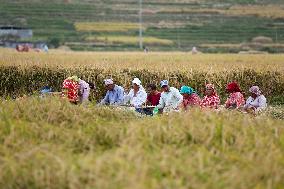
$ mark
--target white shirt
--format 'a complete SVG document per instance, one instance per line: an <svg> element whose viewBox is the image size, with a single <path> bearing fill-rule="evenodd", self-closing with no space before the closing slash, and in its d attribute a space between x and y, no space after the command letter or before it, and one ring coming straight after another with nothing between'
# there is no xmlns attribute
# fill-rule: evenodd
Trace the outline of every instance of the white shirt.
<svg viewBox="0 0 284 189"><path fill-rule="evenodd" d="M255 98L255 99L250 96L247 100L245 105L244 108L246 109L251 107L255 107L256 108L256 112L257 112L266 108L267 106L266 97L265 99L264 95L261 95Z"/></svg>
<svg viewBox="0 0 284 189"><path fill-rule="evenodd" d="M165 109L162 111L167 112L169 112L173 110L177 110L179 106L182 102L183 101L183 97L178 90L179 89L173 88L175 87L170 87L170 88L169 92L162 92L158 107L160 109Z"/></svg>
<svg viewBox="0 0 284 189"><path fill-rule="evenodd" d="M147 94L145 90L141 85L139 89L139 90L136 94L136 96L134 96L134 89L131 89L129 93L124 97L125 103L128 103L130 100L130 104L134 106L136 108L137 108L141 107L143 103L145 103L147 98Z"/></svg>
<svg viewBox="0 0 284 189"><path fill-rule="evenodd" d="M80 88L79 88L81 96L80 94L80 100L81 102L86 101L88 101L88 99L90 92L90 88L88 83L83 80L80 79L79 82Z"/></svg>

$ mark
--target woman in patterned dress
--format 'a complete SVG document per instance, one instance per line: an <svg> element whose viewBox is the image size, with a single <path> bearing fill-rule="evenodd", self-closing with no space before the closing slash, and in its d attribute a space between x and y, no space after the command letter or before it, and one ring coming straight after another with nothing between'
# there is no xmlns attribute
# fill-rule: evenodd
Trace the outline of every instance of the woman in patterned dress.
<svg viewBox="0 0 284 189"><path fill-rule="evenodd" d="M190 107L197 106L201 105L200 104L200 100L201 101L199 97L194 90L190 87L186 86L182 86L180 90L180 92L183 96L183 102L181 104L181 109L186 110Z"/></svg>
<svg viewBox="0 0 284 189"><path fill-rule="evenodd" d="M213 84L206 84L205 96L204 97L201 102L201 104L200 104L202 108L207 108L218 109L218 107L220 103L220 99L217 93Z"/></svg>
<svg viewBox="0 0 284 189"><path fill-rule="evenodd" d="M244 110L249 113L251 113L255 115L262 112L263 110L267 108L267 101L265 97L262 93L259 87L257 86L252 86L249 90L249 91L251 94L249 98L247 100L245 105L244 106Z"/></svg>
<svg viewBox="0 0 284 189"><path fill-rule="evenodd" d="M238 109L242 107L245 103L245 100L243 95L240 89L238 84L236 82L232 82L228 84L226 88L226 91L230 94L225 103L225 108L230 109Z"/></svg>
<svg viewBox="0 0 284 189"><path fill-rule="evenodd" d="M79 87L80 89L79 78L76 76L71 76L73 77L69 77L63 81L62 88L62 97L66 98L72 103L77 104L79 101Z"/></svg>

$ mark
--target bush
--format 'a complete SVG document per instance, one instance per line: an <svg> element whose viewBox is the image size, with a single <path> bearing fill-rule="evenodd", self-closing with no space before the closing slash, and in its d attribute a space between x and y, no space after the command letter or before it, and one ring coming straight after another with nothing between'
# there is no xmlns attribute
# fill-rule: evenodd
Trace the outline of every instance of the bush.
<svg viewBox="0 0 284 189"><path fill-rule="evenodd" d="M50 45L54 48L58 48L62 43L62 39L57 37L53 37L55 38L51 38L49 41L49 45Z"/></svg>
<svg viewBox="0 0 284 189"><path fill-rule="evenodd" d="M266 44L269 43L273 43L273 42L272 38L263 36L259 36L254 38L253 37L252 42L257 43L262 43Z"/></svg>

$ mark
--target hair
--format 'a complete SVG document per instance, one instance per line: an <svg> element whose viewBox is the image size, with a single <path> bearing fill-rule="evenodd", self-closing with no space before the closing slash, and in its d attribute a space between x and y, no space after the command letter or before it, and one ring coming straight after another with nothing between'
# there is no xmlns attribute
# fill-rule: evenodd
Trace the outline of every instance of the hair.
<svg viewBox="0 0 284 189"><path fill-rule="evenodd" d="M86 82L89 84L90 89L95 89L95 87L94 83L90 82Z"/></svg>
<svg viewBox="0 0 284 189"><path fill-rule="evenodd" d="M148 84L150 85L146 86L152 90L157 90L157 86L154 84Z"/></svg>

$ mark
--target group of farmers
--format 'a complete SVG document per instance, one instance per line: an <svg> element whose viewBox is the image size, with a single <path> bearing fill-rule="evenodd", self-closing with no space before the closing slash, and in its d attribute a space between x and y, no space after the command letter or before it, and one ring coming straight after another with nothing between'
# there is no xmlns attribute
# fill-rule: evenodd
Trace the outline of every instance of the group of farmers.
<svg viewBox="0 0 284 189"><path fill-rule="evenodd" d="M133 107L137 112L148 115L153 115L153 112L162 112L185 111L192 107L196 107L214 109L220 108L220 98L213 84L207 84L205 87L205 95L202 99L195 90L188 86L182 86L180 90L177 89L171 86L167 80L160 81L161 93L155 84L151 84L147 86L147 93L139 78L134 78L132 82L132 87L130 91L126 92L123 87L118 85L111 79L105 79L104 82L107 91L104 98L99 103L99 105L124 106ZM226 91L228 92L228 97L223 107L230 109L236 109L255 114L259 113L267 107L266 97L262 93L258 86L253 86L249 89L250 95L246 102L242 92L239 86L236 82L227 83ZM82 80L75 75L64 80L62 87L62 96L68 98L69 101L76 104L79 103L84 103L89 100L90 90L95 89L95 85Z"/></svg>

